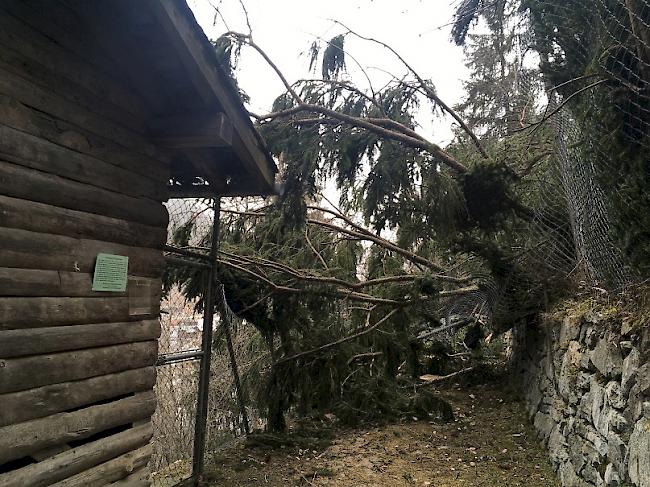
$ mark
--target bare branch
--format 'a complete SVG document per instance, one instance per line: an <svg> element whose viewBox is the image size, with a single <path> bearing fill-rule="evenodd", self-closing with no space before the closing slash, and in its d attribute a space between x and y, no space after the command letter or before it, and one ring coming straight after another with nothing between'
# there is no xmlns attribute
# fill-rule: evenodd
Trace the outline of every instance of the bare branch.
<svg viewBox="0 0 650 487"><path fill-rule="evenodd" d="M310 239L308 233L308 227L305 227L304 232L305 239L308 245L312 251L314 253L321 263L326 270L330 270L327 264L321 255L316 249Z"/></svg>
<svg viewBox="0 0 650 487"><path fill-rule="evenodd" d="M397 57L402 64L413 74L420 84L426 95L451 116L462 128L470 137L481 154L484 158L489 159L489 157L478 138L460 116L439 97L435 91L403 57L393 48L389 45L381 41L371 37L364 36L354 31L338 20L330 19L335 23L343 27L351 34L361 39L378 44L388 50Z"/></svg>
<svg viewBox="0 0 650 487"><path fill-rule="evenodd" d="M298 353L289 357L282 358L276 362L276 365L291 361L329 349L367 334L375 330L393 316L399 309L393 309L385 316L373 325L358 332L337 340L313 349Z"/></svg>

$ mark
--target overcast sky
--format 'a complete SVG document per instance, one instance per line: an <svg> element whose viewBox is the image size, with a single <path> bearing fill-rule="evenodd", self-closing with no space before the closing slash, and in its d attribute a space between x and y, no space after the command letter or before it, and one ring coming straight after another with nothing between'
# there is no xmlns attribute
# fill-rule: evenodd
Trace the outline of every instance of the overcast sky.
<svg viewBox="0 0 650 487"><path fill-rule="evenodd" d="M425 78L432 79L441 98L451 105L459 102L463 94L461 82L467 76L462 50L450 42L450 25L457 0L245 0L256 43L262 47L291 81L310 76L308 72L308 58L302 55L317 38L330 39L342 31L329 19L337 19L361 34L376 38L391 45ZM250 109L257 113L268 112L274 99L283 91L283 86L271 70L257 54L250 49L244 51L239 68L238 81L251 98ZM238 0L188 0L195 16L209 38L216 38L228 29L247 32L244 15ZM401 77L406 71L391 54L381 47L349 37L345 45L346 52L364 66L375 86L380 86L389 79L382 69ZM451 140L450 118L434 121L428 111L419 117L423 133L431 140L443 145ZM362 75L352 59L347 59L349 75L358 85L364 86ZM227 24L220 18L215 19L214 6L218 6Z"/></svg>

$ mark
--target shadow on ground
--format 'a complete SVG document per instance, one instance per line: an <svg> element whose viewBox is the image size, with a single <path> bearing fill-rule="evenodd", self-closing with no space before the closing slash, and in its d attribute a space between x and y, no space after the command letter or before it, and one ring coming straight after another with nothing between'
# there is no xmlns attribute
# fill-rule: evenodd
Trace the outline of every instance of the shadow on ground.
<svg viewBox="0 0 650 487"><path fill-rule="evenodd" d="M527 419L523 406L513 395L494 385L481 385L470 388L456 386L439 394L453 404L456 420L449 423L439 423L420 418L406 418L401 422L352 430L325 428L306 433L304 429L282 437L259 435L223 451L211 459L204 485L233 487L256 486L338 486L343 487L374 486L420 486L437 487L460 486L510 486L549 487L558 486L550 464Z"/></svg>

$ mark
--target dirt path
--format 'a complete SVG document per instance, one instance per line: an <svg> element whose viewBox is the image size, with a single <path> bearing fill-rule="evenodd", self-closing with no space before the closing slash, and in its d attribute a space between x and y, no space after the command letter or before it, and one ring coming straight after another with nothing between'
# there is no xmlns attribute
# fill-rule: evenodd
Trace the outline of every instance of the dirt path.
<svg viewBox="0 0 650 487"><path fill-rule="evenodd" d="M336 430L329 445L288 444L272 449L246 447L242 444L223 452L212 460L208 485L232 487L257 486L281 487L304 486L334 486L347 487L370 486L423 486L436 487L459 486L507 486L550 487L558 485L545 453L540 447L528 422L521 404L487 385L473 388L472 394L458 390L447 391L441 394L453 403L456 422L443 424L411 419L407 422L358 430Z"/></svg>

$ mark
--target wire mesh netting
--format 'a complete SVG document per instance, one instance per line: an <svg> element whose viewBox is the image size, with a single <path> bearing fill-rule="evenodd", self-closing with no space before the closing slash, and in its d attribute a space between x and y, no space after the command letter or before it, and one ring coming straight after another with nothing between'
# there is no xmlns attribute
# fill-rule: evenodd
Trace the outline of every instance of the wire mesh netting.
<svg viewBox="0 0 650 487"><path fill-rule="evenodd" d="M153 420L154 428L154 452L151 462L155 486L170 487L192 475L193 450L199 386L200 356L196 352L202 352L204 279L201 269L178 262L168 263L165 292L161 306L161 336L159 342L159 364L157 368L156 392L158 404ZM259 383L259 372L268 365L268 354L263 351L259 333L249 324L237 317L226 303L222 288L218 285L215 298L215 311L208 397L206 455L228 445L245 433L248 427L261 427L260 415L248 405L243 415L241 404L248 404L248 388ZM214 215L210 200L176 199L167 204L170 219L167 242L172 246L185 245L208 256ZM235 370L238 374L241 396L237 392Z"/></svg>
<svg viewBox="0 0 650 487"><path fill-rule="evenodd" d="M517 316L525 316L530 301L542 302L547 292L567 281L579 286L604 291L618 291L649 276L648 256L650 237L650 207L647 190L650 179L650 162L647 156L650 122L650 2L646 0L534 0L527 3L519 38L524 51L534 51L538 82L543 90L540 122L531 123L532 129L525 131L528 150L542 152L541 162L527 175L531 218L527 226L527 236L508 276L498 282L488 273L480 277L481 291L443 303L447 317L482 314L498 322L506 317L511 324ZM536 148L540 139L551 147L547 154ZM520 67L525 79L530 79L529 70ZM518 104L510 99L511 106L529 106L523 102ZM526 97L533 89L522 90ZM536 269L535 274L521 270Z"/></svg>
<svg viewBox="0 0 650 487"><path fill-rule="evenodd" d="M250 394L259 388L263 376L270 366L270 356L258 331L251 325L234 314L228 305L222 291L217 298L222 300L213 342L209 390L207 436L207 452L215 452L227 446L250 430L262 428L264 424L259 411L253 407ZM229 340L226 327L231 335ZM240 392L236 391L239 382Z"/></svg>

